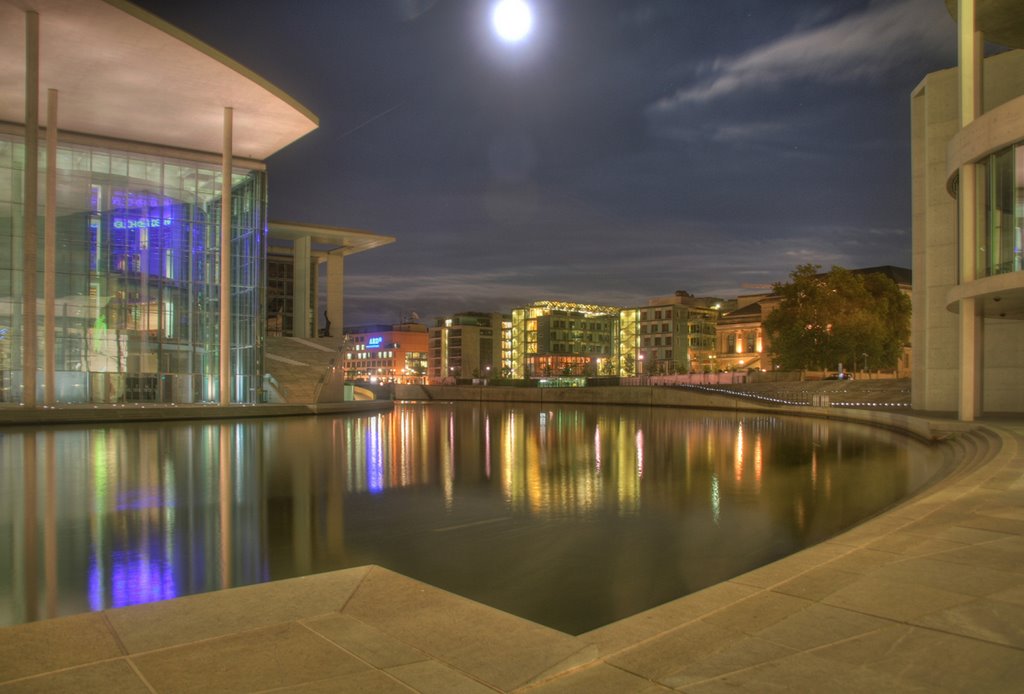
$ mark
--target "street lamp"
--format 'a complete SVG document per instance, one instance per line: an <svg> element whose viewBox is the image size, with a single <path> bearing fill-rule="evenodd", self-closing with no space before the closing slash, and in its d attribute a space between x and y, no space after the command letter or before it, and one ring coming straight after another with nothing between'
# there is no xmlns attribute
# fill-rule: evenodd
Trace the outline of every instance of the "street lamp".
<svg viewBox="0 0 1024 694"><path fill-rule="evenodd" d="M644 354L641 353L638 357L638 375L642 375L643 373L643 368Z"/></svg>

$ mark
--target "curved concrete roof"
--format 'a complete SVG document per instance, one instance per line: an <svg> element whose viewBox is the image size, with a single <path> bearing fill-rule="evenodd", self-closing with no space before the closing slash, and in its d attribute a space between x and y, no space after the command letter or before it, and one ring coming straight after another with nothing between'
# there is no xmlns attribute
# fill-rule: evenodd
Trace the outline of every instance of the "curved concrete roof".
<svg viewBox="0 0 1024 694"><path fill-rule="evenodd" d="M976 18L977 28L982 31L986 40L998 44L1015 48L1024 48L1024 9L1021 4L1021 0L976 0ZM957 18L957 0L946 0L947 8L954 20Z"/></svg>
<svg viewBox="0 0 1024 694"><path fill-rule="evenodd" d="M45 126L47 89L59 89L58 129L206 152L222 151L223 107L233 107L233 147L235 156L262 160L319 126L316 116L286 93L218 51L155 16L123 0L0 0L0 120L24 123L26 11L37 11L40 25L40 123Z"/></svg>
<svg viewBox="0 0 1024 694"><path fill-rule="evenodd" d="M319 249L334 252L341 250L345 256L350 255L395 242L395 237L359 230L295 222L271 220L268 225L271 239L293 240L304 237L309 237L312 244Z"/></svg>

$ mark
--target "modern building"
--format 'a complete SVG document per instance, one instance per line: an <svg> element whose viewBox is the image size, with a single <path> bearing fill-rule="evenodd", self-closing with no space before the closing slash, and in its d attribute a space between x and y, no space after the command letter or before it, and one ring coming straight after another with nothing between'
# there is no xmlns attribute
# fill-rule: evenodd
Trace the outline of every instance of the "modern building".
<svg viewBox="0 0 1024 694"><path fill-rule="evenodd" d="M911 95L913 203L913 334L915 342L911 403L916 410L956 411L960 419L968 422L985 412L1024 412L1024 150L1024 50L1024 13L1019 0L947 0L947 7L958 24L959 66L927 75ZM1016 49L983 58L986 42Z"/></svg>
<svg viewBox="0 0 1024 694"><path fill-rule="evenodd" d="M123 0L34 0L0 4L0 400L30 406L68 402L186 402L249 403L261 400L266 309L268 235L266 158L319 126L316 117L286 93L204 43ZM280 225L298 260L294 267L306 268L315 239L327 236L335 249L353 247L328 228ZM340 261L327 254L329 293L323 308L341 325ZM321 305L312 301L291 316L310 331ZM316 286L312 270L292 274L306 305L305 283Z"/></svg>
<svg viewBox="0 0 1024 694"><path fill-rule="evenodd" d="M511 355L511 374L513 378L536 378L552 376L573 376L596 375L605 371L609 362L618 364L619 308L560 301L544 300L513 309L508 339Z"/></svg>
<svg viewBox="0 0 1024 694"><path fill-rule="evenodd" d="M430 381L435 383L452 378L500 378L507 372L503 360L503 327L511 318L498 313L464 312L437 319L435 326L429 329L429 364L427 373Z"/></svg>
<svg viewBox="0 0 1024 694"><path fill-rule="evenodd" d="M696 297L684 291L677 291L674 295L650 299L647 306L636 309L638 361L642 364L643 373L653 375L712 371L714 366L716 327L721 300L712 298Z"/></svg>
<svg viewBox="0 0 1024 694"><path fill-rule="evenodd" d="M428 364L428 327L418 323L402 323L393 325L374 325L345 327L343 345L345 380L391 383L425 383Z"/></svg>

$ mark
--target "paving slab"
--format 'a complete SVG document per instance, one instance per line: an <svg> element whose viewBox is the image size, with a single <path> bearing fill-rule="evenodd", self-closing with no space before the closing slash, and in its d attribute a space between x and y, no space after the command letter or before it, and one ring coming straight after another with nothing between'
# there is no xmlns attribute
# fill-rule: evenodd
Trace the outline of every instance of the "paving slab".
<svg viewBox="0 0 1024 694"><path fill-rule="evenodd" d="M415 691L425 694L494 694L496 690L470 677L464 673L437 661L424 661L403 665L388 669L388 674L403 682Z"/></svg>
<svg viewBox="0 0 1024 694"><path fill-rule="evenodd" d="M150 694L151 689L125 657L49 673L0 685L0 690L7 694L18 694L62 692L73 692L77 694L108 694L113 691L122 694Z"/></svg>
<svg viewBox="0 0 1024 694"><path fill-rule="evenodd" d="M107 611L106 615L128 653L138 653L202 640L246 630L322 614L330 610L340 610L369 571L369 566L290 579L286 582L273 582L202 594Z"/></svg>
<svg viewBox="0 0 1024 694"><path fill-rule="evenodd" d="M597 655L597 649L563 633L463 598L379 567L374 567L345 606L343 613L374 625L391 636L498 689L512 689L534 680L593 661Z"/></svg>
<svg viewBox="0 0 1024 694"><path fill-rule="evenodd" d="M170 693L199 692L253 692L371 671L372 667L311 631L295 623L286 623L165 649L156 650L131 658L143 677L158 691Z"/></svg>
<svg viewBox="0 0 1024 694"><path fill-rule="evenodd" d="M978 640L906 625L894 625L883 630L876 631L814 651L815 655L824 659L853 666L885 677L890 681L906 686L915 686L925 691L978 692L1019 692L1024 678L1024 651Z"/></svg>
<svg viewBox="0 0 1024 694"><path fill-rule="evenodd" d="M343 614L329 614L302 621L304 625L374 666L383 669L428 660L429 656L423 652L391 636L381 629L373 625Z"/></svg>
<svg viewBox="0 0 1024 694"><path fill-rule="evenodd" d="M0 630L0 683L98 661L120 657L125 654L104 614L88 613L61 618L30 623Z"/></svg>

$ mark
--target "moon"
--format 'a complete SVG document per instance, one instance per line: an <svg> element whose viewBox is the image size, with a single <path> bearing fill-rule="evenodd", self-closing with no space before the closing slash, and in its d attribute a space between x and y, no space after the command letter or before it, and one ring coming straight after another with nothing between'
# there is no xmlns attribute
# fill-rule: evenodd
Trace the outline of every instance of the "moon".
<svg viewBox="0 0 1024 694"><path fill-rule="evenodd" d="M507 42L517 42L522 40L530 33L533 23L533 14L529 5L523 0L500 0L494 7L491 17L494 30L501 39Z"/></svg>

